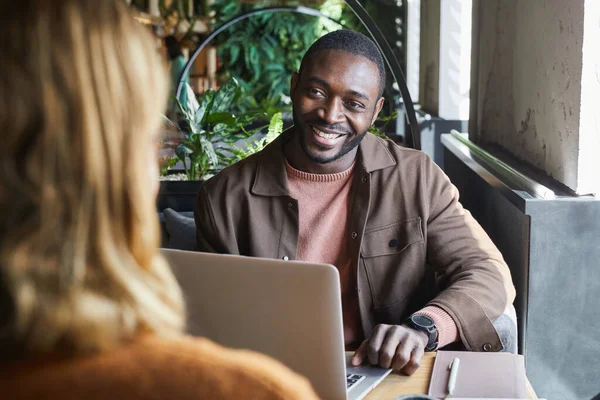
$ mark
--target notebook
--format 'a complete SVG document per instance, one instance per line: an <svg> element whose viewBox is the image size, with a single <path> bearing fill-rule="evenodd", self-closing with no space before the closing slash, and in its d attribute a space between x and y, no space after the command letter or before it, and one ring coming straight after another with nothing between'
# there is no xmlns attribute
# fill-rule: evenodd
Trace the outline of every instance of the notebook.
<svg viewBox="0 0 600 400"><path fill-rule="evenodd" d="M516 399L527 398L525 369L523 356L507 353L489 353L458 351L438 351L435 361L428 394L433 397L444 398L448 393L448 382L450 374L449 366L456 357L460 360L454 392L450 398L503 398Z"/></svg>

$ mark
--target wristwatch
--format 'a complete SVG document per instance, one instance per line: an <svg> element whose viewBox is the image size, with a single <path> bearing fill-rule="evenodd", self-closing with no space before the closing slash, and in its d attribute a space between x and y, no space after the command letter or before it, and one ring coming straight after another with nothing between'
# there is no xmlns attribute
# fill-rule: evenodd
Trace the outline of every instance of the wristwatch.
<svg viewBox="0 0 600 400"><path fill-rule="evenodd" d="M434 350L437 346L438 342L438 332L433 320L429 317L421 314L414 314L405 320L404 325L406 325L413 329L418 330L424 332L428 335L429 339L427 344L424 351L430 351Z"/></svg>

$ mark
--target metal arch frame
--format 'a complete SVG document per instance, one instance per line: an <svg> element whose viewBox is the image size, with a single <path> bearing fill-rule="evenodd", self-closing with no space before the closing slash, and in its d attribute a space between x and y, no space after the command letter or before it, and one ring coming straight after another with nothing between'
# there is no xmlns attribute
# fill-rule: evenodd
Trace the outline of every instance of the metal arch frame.
<svg viewBox="0 0 600 400"><path fill-rule="evenodd" d="M420 150L420 141L418 125L413 104L400 63L395 57L391 47L381 31L359 2L356 0L345 0L345 1L366 29L380 50L387 65L399 87L409 125L411 135L412 143L407 143L414 148ZM181 74L179 80L177 87L176 96L178 99L183 87L184 78L189 72L195 60L200 53L208 44L215 37L224 30L236 23L255 15L270 12L286 11L326 18L338 24L343 27L342 23L332 18L325 15L319 11L305 6L276 6L274 7L267 7L250 11L237 15L214 30L208 37L203 40L190 57Z"/></svg>

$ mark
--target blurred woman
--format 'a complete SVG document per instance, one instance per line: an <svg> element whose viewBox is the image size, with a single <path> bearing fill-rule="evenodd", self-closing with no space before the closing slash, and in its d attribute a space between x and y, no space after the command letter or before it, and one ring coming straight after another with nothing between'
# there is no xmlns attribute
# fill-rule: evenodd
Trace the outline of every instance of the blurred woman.
<svg viewBox="0 0 600 400"><path fill-rule="evenodd" d="M185 306L178 285L158 250L158 226L154 203L157 186L156 138L168 92L168 79L151 36L131 18L121 0L22 0L0 2L0 46L0 135L0 387L2 398L147 399L251 398L256 399L310 399L316 396L306 381L269 358L250 352L228 350L202 339L183 336Z"/></svg>

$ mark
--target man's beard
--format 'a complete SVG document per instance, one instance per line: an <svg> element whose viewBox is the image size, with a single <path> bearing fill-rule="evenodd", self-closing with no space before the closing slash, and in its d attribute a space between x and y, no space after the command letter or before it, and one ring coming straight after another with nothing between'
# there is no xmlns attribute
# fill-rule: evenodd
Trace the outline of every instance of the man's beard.
<svg viewBox="0 0 600 400"><path fill-rule="evenodd" d="M306 136L304 131L300 133L296 131L301 148L307 157L313 162L321 164L328 164L337 160L344 156L357 147L368 132L366 131L358 135L343 145L339 152L333 156L328 158L313 153L308 147L306 140ZM319 119L319 121L313 121L305 124L306 129L310 127L308 125L314 122L316 126L330 126ZM302 125L298 123L299 119L296 114L296 110L293 110L293 118L295 127L299 127ZM327 148L314 144L323 150L327 150ZM331 129L335 131L335 128Z"/></svg>

